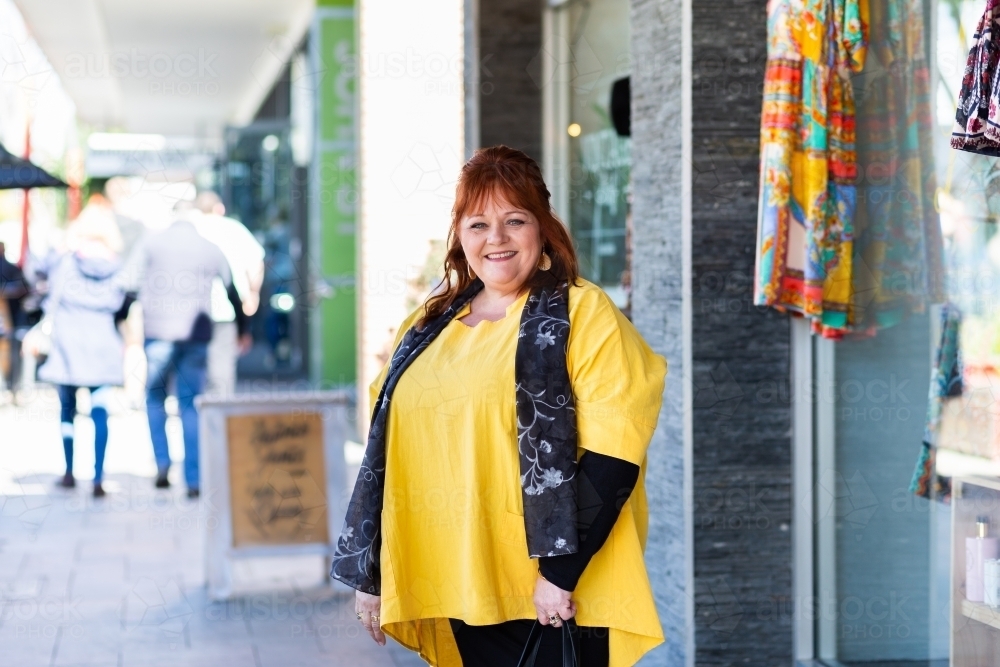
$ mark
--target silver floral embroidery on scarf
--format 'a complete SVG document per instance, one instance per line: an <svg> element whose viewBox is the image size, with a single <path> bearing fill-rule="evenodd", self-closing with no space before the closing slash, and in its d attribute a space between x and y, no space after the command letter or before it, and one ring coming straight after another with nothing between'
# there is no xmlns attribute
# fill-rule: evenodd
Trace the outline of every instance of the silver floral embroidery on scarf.
<svg viewBox="0 0 1000 667"><path fill-rule="evenodd" d="M577 432L573 394L566 364L566 357L570 327L568 311L568 285L561 284L532 292L528 299L521 318L515 364L518 445L527 547L531 557L576 553L578 546L576 523L576 466Z"/></svg>

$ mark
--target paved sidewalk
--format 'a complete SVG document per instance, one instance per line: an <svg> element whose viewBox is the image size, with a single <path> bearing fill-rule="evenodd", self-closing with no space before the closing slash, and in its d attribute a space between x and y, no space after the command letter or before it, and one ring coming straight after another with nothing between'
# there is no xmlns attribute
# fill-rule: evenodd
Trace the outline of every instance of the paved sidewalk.
<svg viewBox="0 0 1000 667"><path fill-rule="evenodd" d="M152 464L148 433L143 431L142 414L123 410L112 417L106 499L92 499L88 480L80 480L77 489L65 492L53 486L62 464L57 418L53 421L54 396L44 392L32 400L28 408L0 407L0 664L22 667L53 665L208 667L379 666L415 667L425 663L395 643L381 649L361 629L353 613L353 600L317 583L301 563L287 569L283 592L252 594L221 604L206 601L202 562L203 502L188 501L180 488L155 492L151 482ZM76 466L77 476L86 476L88 446L77 446L82 461Z"/></svg>

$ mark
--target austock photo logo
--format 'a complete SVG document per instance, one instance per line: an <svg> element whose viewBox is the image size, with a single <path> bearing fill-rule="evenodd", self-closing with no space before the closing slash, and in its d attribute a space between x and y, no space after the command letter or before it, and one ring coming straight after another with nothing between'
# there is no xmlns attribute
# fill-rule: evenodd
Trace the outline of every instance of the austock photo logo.
<svg viewBox="0 0 1000 667"><path fill-rule="evenodd" d="M859 542L862 538L862 533L878 510L880 503L861 471L856 469L847 477L839 471L833 470L822 473L814 487L814 499L816 511L814 519L817 522L834 519L853 531L854 539Z"/></svg>
<svg viewBox="0 0 1000 667"><path fill-rule="evenodd" d="M172 579L157 581L150 577L141 577L122 599L119 609L119 617L122 629L129 633L155 632L167 638L172 648L183 643L183 634L195 611L176 580Z"/></svg>
<svg viewBox="0 0 1000 667"><path fill-rule="evenodd" d="M734 416L744 397L744 392L725 363L721 363L707 372L697 373L694 380L694 408L708 411L720 419L730 419Z"/></svg>

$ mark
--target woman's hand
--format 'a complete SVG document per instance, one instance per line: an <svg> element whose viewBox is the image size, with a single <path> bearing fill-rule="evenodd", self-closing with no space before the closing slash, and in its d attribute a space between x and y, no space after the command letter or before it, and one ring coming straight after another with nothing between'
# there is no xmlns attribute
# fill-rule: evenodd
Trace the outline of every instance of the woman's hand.
<svg viewBox="0 0 1000 667"><path fill-rule="evenodd" d="M543 625L551 625L556 628L561 627L563 621L575 617L577 610L571 596L571 592L561 589L539 576L536 583L533 599L538 620Z"/></svg>
<svg viewBox="0 0 1000 667"><path fill-rule="evenodd" d="M381 646L385 645L386 641L384 633L380 630L380 608L381 600L380 596L370 595L356 590L356 612L359 616L359 619L373 640Z"/></svg>

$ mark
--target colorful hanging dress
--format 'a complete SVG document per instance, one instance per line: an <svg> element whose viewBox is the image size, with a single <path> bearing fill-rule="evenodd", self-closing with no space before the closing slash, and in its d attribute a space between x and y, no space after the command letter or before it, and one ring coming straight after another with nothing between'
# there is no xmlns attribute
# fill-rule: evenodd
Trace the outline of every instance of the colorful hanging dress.
<svg viewBox="0 0 1000 667"><path fill-rule="evenodd" d="M835 335L847 327L852 286L853 218L856 205L855 106L850 75L863 67L866 47L867 0L770 0L768 10L768 59L765 79L761 137L761 181L758 222L758 250L755 283L755 303L809 316L822 334Z"/></svg>
<svg viewBox="0 0 1000 667"><path fill-rule="evenodd" d="M927 419L920 453L910 485L910 492L922 497L937 499L947 502L950 498L950 479L938 475L936 471L936 449L941 420L942 407L944 399L963 395L963 368L960 345L961 313L955 305L948 303L941 310L941 338L938 345L929 390Z"/></svg>
<svg viewBox="0 0 1000 667"><path fill-rule="evenodd" d="M884 0L871 6L871 52L864 73L855 82L859 90L858 129L858 155L861 172L859 195L861 202L855 220L854 292L848 320L852 330L872 334L878 329L897 324L912 312L922 312L927 305L944 301L942 242L939 217L934 205L936 186L933 152L933 121L925 20L922 0Z"/></svg>
<svg viewBox="0 0 1000 667"><path fill-rule="evenodd" d="M1000 90L995 84L996 71L1000 61L1000 45L995 40L1000 39L1000 0L988 0L985 12L977 26L961 86L955 124L950 144L955 149L992 156L1000 156Z"/></svg>

